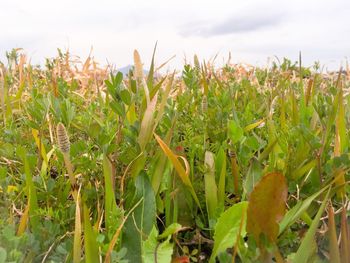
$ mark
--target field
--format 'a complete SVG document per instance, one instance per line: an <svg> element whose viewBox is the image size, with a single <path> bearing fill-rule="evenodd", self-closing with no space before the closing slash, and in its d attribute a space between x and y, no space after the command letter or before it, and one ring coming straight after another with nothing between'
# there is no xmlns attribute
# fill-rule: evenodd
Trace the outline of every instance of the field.
<svg viewBox="0 0 350 263"><path fill-rule="evenodd" d="M33 66L21 50L13 50L7 54L7 61L0 64L0 263L5 262L145 262L172 263L202 262L350 262L349 202L350 138L350 69L325 73L317 63L311 68L303 67L301 58L295 63L287 59L275 62L265 68L229 63L217 69L212 62L200 61L197 57L185 64L180 72L160 74L153 57L148 70L144 71L139 53L134 51L134 68L125 76L109 67L102 67L90 56L84 61L59 50L57 58L47 59L44 67Z"/></svg>

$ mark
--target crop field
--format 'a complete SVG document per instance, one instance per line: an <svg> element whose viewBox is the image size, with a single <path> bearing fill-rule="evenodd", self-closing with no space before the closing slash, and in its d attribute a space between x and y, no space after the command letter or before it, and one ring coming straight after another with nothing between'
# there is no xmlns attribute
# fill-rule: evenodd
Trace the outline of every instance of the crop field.
<svg viewBox="0 0 350 263"><path fill-rule="evenodd" d="M48 59L42 67L32 65L22 50L15 49L7 53L7 61L0 62L0 262L119 262L123 263L248 262L350 262L349 202L350 140L350 71L348 67L329 73L316 63L313 67L303 67L301 58L296 63L284 58L264 68L228 62L222 67L215 67L214 62L201 60L196 57L185 62L181 71L159 74L165 65L155 65L154 56L145 70L139 54L135 49L133 67L125 75L109 66L101 66L90 56L85 61L59 50L57 57Z"/></svg>

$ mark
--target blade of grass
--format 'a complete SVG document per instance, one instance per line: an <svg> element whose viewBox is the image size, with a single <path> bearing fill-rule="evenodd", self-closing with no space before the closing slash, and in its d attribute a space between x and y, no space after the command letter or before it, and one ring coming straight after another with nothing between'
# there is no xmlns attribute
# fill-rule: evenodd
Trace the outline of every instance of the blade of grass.
<svg viewBox="0 0 350 263"><path fill-rule="evenodd" d="M85 258L85 262L88 263L92 263L99 262L100 260L99 251L98 247L99 248L98 244L96 240L97 235L94 231L90 222L89 210L85 203L83 205L83 210L84 234L84 238Z"/></svg>
<svg viewBox="0 0 350 263"><path fill-rule="evenodd" d="M103 158L103 171L105 187L105 219L106 223L107 231L112 228L114 228L113 223L116 220L112 217L115 216L117 212L117 208L115 196L112 183L113 182L112 177L112 173L110 161L106 155L104 155Z"/></svg>
<svg viewBox="0 0 350 263"><path fill-rule="evenodd" d="M295 256L294 258L294 262L307 263L309 259L314 251L312 248L315 248L316 244L315 243L315 234L317 230L320 220L321 217L324 211L329 195L331 188L329 187L326 195L314 219L301 244L297 251Z"/></svg>
<svg viewBox="0 0 350 263"><path fill-rule="evenodd" d="M348 141L347 143L348 140L346 136L346 124L345 109L343 99L343 92L342 88L341 81L339 81L338 102L338 109L336 118L335 131L335 138L334 155L335 157L339 157L342 153L344 153L347 147ZM338 189L337 192L337 197L340 199L344 197L345 195L345 173L340 170L335 172L338 174L342 174L336 182L336 185L344 185Z"/></svg>
<svg viewBox="0 0 350 263"><path fill-rule="evenodd" d="M347 210L345 205L343 205L341 215L341 224L340 229L341 235L340 246L340 250L341 258L342 262L347 263L345 262L350 262L350 252L349 227L347 217Z"/></svg>
<svg viewBox="0 0 350 263"><path fill-rule="evenodd" d="M75 213L75 225L74 234L73 253L73 262L76 263L80 263L81 259L81 241L82 229L81 222L80 203L80 188L79 188L75 202L76 206Z"/></svg>
<svg viewBox="0 0 350 263"><path fill-rule="evenodd" d="M209 227L212 228L216 219L216 211L218 202L217 199L217 186L215 180L215 170L214 155L212 152L206 151L205 154L205 161L206 171L204 175L205 196L208 215Z"/></svg>
<svg viewBox="0 0 350 263"><path fill-rule="evenodd" d="M219 179L218 186L218 205L221 212L225 211L224 210L225 197L226 197L225 193L226 175L226 156L225 152L222 147L221 147L216 157L216 161L215 165L217 173Z"/></svg>

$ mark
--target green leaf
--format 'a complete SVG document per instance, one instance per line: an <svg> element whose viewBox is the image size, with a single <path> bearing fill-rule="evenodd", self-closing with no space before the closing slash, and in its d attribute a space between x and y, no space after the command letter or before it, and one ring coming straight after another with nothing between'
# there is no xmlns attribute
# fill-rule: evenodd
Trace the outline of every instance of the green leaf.
<svg viewBox="0 0 350 263"><path fill-rule="evenodd" d="M17 150L17 154L22 158L24 165L24 170L26 181L26 189L29 202L29 211L30 223L31 227L34 231L38 230L39 224L40 223L37 212L38 208L37 193L36 189L34 185L32 173L31 171L26 149L24 147L18 146Z"/></svg>
<svg viewBox="0 0 350 263"><path fill-rule="evenodd" d="M217 199L217 188L215 180L215 170L214 155L211 151L206 151L205 154L205 161L206 171L204 175L205 197L207 209L209 225L210 229L214 223L216 219Z"/></svg>
<svg viewBox="0 0 350 263"><path fill-rule="evenodd" d="M157 41L154 47L151 63L148 74L147 79L147 85L150 90L152 90L153 86L154 76L154 62L155 54L157 46Z"/></svg>
<svg viewBox="0 0 350 263"><path fill-rule="evenodd" d="M122 72L118 71L118 72L114 78L113 81L114 86L119 87L121 84L123 79L123 75Z"/></svg>
<svg viewBox="0 0 350 263"><path fill-rule="evenodd" d="M113 111L119 115L123 117L125 116L125 109L123 104L122 106L119 102L115 101L111 101L113 102L110 102L110 105Z"/></svg>
<svg viewBox="0 0 350 263"><path fill-rule="evenodd" d="M246 178L244 182L244 186L245 194L249 196L254 187L259 181L261 178L263 172L261 166L260 162L255 158L253 158L249 167Z"/></svg>
<svg viewBox="0 0 350 263"><path fill-rule="evenodd" d="M126 105L130 105L131 103L131 96L128 90L127 89L123 89L120 93L120 96L122 100Z"/></svg>
<svg viewBox="0 0 350 263"><path fill-rule="evenodd" d="M177 232L181 229L181 225L177 223L173 223L167 227L163 232L162 234L158 236L158 239L162 239L167 237Z"/></svg>
<svg viewBox="0 0 350 263"><path fill-rule="evenodd" d="M224 211L224 204L226 195L225 194L226 173L226 156L225 152L221 146L220 149L216 157L215 164L217 176L219 178L218 187L218 204L220 211Z"/></svg>
<svg viewBox="0 0 350 263"><path fill-rule="evenodd" d="M242 139L243 135L243 130L236 121L232 120L231 119L228 123L228 136L231 141L233 144L236 143Z"/></svg>
<svg viewBox="0 0 350 263"><path fill-rule="evenodd" d="M106 226L108 234L110 234L114 233L116 228L117 228L116 223L116 217L120 214L120 210L117 206L114 192L113 188L112 177L112 169L111 164L106 155L104 155L103 158L103 169L105 188L105 218Z"/></svg>
<svg viewBox="0 0 350 263"><path fill-rule="evenodd" d="M237 239L238 235L242 236L246 236L246 217L248 202L244 201L234 205L228 209L223 213L221 215L218 220L215 228L214 239L214 247L210 259L211 263L215 262L215 257L222 252L229 248L233 247ZM243 218L243 222L241 222ZM241 234L240 232L241 227Z"/></svg>
<svg viewBox="0 0 350 263"><path fill-rule="evenodd" d="M303 215L309 207L314 200L322 193L328 188L324 186L324 188L312 195L307 198L303 201L299 201L293 208L288 211L280 223L280 225L279 230L280 228L279 234L281 234L287 227L291 225Z"/></svg>
<svg viewBox="0 0 350 263"><path fill-rule="evenodd" d="M193 186L189 177L189 165L187 161L183 156L179 156L173 153L171 150L165 143L158 135L154 134L155 137L161 148L173 165L179 176L184 184L189 190L193 198L200 209L201 209L200 205L199 200L194 190ZM182 158L185 163L186 167L186 169L184 168L178 159L179 157Z"/></svg>
<svg viewBox="0 0 350 263"><path fill-rule="evenodd" d="M0 263L4 263L6 262L7 254L6 250L2 247L0 247Z"/></svg>
<svg viewBox="0 0 350 263"><path fill-rule="evenodd" d="M143 247L144 237L149 235L155 222L156 216L156 204L154 192L152 186L146 173L142 172L135 178L135 194L132 201L129 206L130 208L134 206L141 198L143 198L142 202L135 209L132 213L128 218L126 222L124 227L123 232L122 246L127 248L127 253L126 258L131 262L142 262L141 256Z"/></svg>
<svg viewBox="0 0 350 263"><path fill-rule="evenodd" d="M303 240L294 258L294 262L306 263L309 262L310 257L314 255L311 254L314 253L317 246L316 243L315 238L315 234L317 230L318 226L320 222L320 219L323 213L329 196L330 191L331 187L329 189L326 196L323 201L315 217L312 222L312 223Z"/></svg>
<svg viewBox="0 0 350 263"><path fill-rule="evenodd" d="M75 210L75 225L74 232L73 251L73 263L80 263L81 259L81 252L82 254L81 247L81 241L82 233L81 218L80 199L80 190L79 192L78 190L77 195L75 202L76 205Z"/></svg>
<svg viewBox="0 0 350 263"><path fill-rule="evenodd" d="M159 244L157 240L158 234L158 232L155 226L153 226L152 230L148 238L143 244L143 251L142 255L143 263L152 263L156 262L165 263L170 263L173 251L173 246L174 245L169 242L170 238L170 236L163 242Z"/></svg>
<svg viewBox="0 0 350 263"><path fill-rule="evenodd" d="M89 211L88 207L84 204L83 210L84 222L84 235L85 255L85 259L86 263L92 263L99 262L99 252L97 240L97 233L95 233L91 225L90 220Z"/></svg>

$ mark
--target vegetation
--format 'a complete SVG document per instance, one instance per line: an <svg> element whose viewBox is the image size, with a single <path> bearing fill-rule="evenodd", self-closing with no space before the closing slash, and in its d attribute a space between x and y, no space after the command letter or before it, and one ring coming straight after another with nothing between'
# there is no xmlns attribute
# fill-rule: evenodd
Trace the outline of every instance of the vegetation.
<svg viewBox="0 0 350 263"><path fill-rule="evenodd" d="M192 64L186 64L180 74L172 73L162 76L157 73L153 56L149 70L146 76L138 52L134 53L135 66L126 77L108 67L104 69L90 57L83 63L61 50L56 58L47 59L45 69L30 65L20 49L7 53L8 62L0 65L0 262L267 262L350 262L350 237L348 220L350 115L349 72L323 73L317 64L312 68L302 67L301 62L293 63L286 59L267 68L228 64L216 70L212 63L199 63L197 56Z"/></svg>

